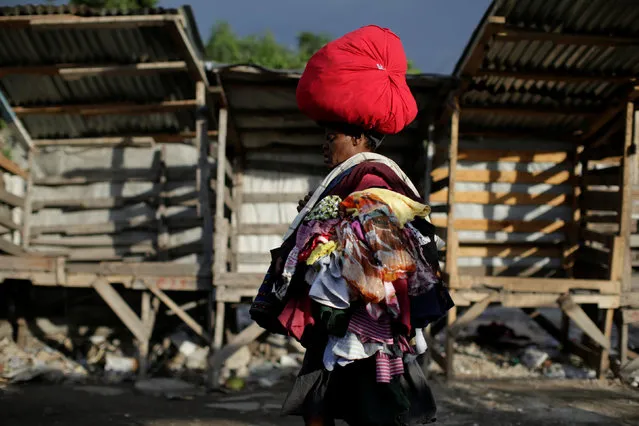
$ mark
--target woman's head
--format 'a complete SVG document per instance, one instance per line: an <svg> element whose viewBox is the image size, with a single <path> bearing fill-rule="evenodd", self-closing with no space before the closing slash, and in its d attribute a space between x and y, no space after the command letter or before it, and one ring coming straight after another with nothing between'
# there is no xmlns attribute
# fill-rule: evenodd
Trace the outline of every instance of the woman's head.
<svg viewBox="0 0 639 426"><path fill-rule="evenodd" d="M325 163L332 168L347 160L357 154L365 152L374 152L382 141L373 135L354 126L329 124L325 126L325 140L322 147Z"/></svg>

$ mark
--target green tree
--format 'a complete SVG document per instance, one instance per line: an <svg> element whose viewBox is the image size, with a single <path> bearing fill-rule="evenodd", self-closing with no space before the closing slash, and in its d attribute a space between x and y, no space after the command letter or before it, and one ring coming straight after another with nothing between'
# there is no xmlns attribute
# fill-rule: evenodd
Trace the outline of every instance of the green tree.
<svg viewBox="0 0 639 426"><path fill-rule="evenodd" d="M272 69L302 69L313 54L330 41L331 37L325 33L302 32L297 35L297 46L292 49L278 43L271 32L243 37L236 35L228 22L220 21L213 26L205 51L207 59L226 64L241 63L250 63ZM408 64L409 73L420 73L417 69L409 59Z"/></svg>
<svg viewBox="0 0 639 426"><path fill-rule="evenodd" d="M156 7L158 0L70 0L69 4L78 6L82 5L94 8L107 8L112 9L116 8L123 9L134 9L151 8Z"/></svg>

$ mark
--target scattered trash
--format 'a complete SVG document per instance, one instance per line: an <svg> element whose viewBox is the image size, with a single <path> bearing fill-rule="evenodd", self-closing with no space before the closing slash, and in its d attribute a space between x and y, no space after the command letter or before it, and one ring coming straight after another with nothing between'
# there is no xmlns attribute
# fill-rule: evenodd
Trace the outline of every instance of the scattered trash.
<svg viewBox="0 0 639 426"><path fill-rule="evenodd" d="M521 357L521 361L524 365L530 369L537 369L541 367L545 361L549 358L549 354L545 352L533 347L528 347L524 352Z"/></svg>
<svg viewBox="0 0 639 426"><path fill-rule="evenodd" d="M543 371L544 376L548 378L557 379L562 379L566 378L566 372L564 368L561 364L552 364L549 366L544 368Z"/></svg>
<svg viewBox="0 0 639 426"><path fill-rule="evenodd" d="M63 354L39 342L35 342L27 349L20 348L11 339L5 338L0 341L0 378L4 379L11 383L16 383L29 381L39 378L49 381L57 382L61 380L69 380L80 381L86 379L87 371L79 364L66 358Z"/></svg>

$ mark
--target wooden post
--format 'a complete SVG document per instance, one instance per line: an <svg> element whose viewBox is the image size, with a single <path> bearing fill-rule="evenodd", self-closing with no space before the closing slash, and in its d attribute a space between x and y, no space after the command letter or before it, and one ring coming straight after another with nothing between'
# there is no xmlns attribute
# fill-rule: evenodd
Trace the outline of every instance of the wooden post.
<svg viewBox="0 0 639 426"><path fill-rule="evenodd" d="M227 264L228 228L225 213L224 200L226 173L226 150L227 134L228 112L227 108L220 108L219 112L218 127L218 141L216 165L217 165L216 184L215 225L215 239L214 262L213 266L214 274L214 279L227 270ZM224 301L216 301L216 314L214 326L213 351L214 356L223 346L225 306ZM210 385L214 388L219 386L220 369L213 364Z"/></svg>
<svg viewBox="0 0 639 426"><path fill-rule="evenodd" d="M25 250L29 247L31 230L32 202L33 196L33 167L34 163L35 149L31 148L28 154L28 169L29 173L27 179L23 214L22 231L22 246Z"/></svg>
<svg viewBox="0 0 639 426"><path fill-rule="evenodd" d="M243 201L243 170L240 159L236 157L234 166L235 170L232 195L233 201L233 209L231 215L231 227L230 231L231 235L231 271L238 272L239 233L239 229L241 225L241 212Z"/></svg>
<svg viewBox="0 0 639 426"><path fill-rule="evenodd" d="M151 305L151 294L145 290L142 294L141 317L142 323L146 326L149 331L148 339L144 340L138 341L139 359L139 366L138 377L145 378L148 370L149 352L149 343L152 331L154 321L154 317Z"/></svg>
<svg viewBox="0 0 639 426"><path fill-rule="evenodd" d="M622 160L622 175L620 181L620 187L621 203L619 213L620 222L618 235L615 239L612 252L611 279L622 281L622 292L631 290L631 283L632 265L630 261L630 244L632 213L632 197L633 183L636 179L638 173L637 169L637 162L636 147L633 146L633 140L634 106L633 102L628 102L626 106L626 119L624 148Z"/></svg>
<svg viewBox="0 0 639 426"><path fill-rule="evenodd" d="M167 185L166 160L166 149L164 145L159 148L160 160L159 185L158 205L156 215L158 225L157 246L158 260L163 261L168 261L168 256L169 238L168 229L166 221L166 194L165 194Z"/></svg>
<svg viewBox="0 0 639 426"><path fill-rule="evenodd" d="M598 369L598 378L600 379L604 378L605 374L609 367L609 349L602 347ZM605 313L605 318L603 326L603 333L609 343L611 336L613 323L614 309L607 309Z"/></svg>
<svg viewBox="0 0 639 426"><path fill-rule="evenodd" d="M210 276L212 263L213 251L213 221L210 206L209 189L210 191L210 168L208 156L209 151L208 126L208 108L206 102L206 87L204 82L199 81L196 85L198 105L196 128L196 144L199 150L199 162L197 172L197 180L196 184L199 196L198 209L198 216L202 218L202 261L199 276Z"/></svg>
<svg viewBox="0 0 639 426"><path fill-rule="evenodd" d="M451 327L455 322L457 318L457 307L452 307L447 314L446 344L446 355L445 359L446 363L446 377L448 381L454 379L454 347L455 339L451 332Z"/></svg>
<svg viewBox="0 0 639 426"><path fill-rule="evenodd" d="M448 174L449 178L448 187L447 226L446 259L445 266L449 279L449 286L455 289L458 279L457 256L457 252L459 244L454 226L454 211L457 161L458 155L460 110L458 101L456 98L455 107L451 119L451 130L449 152L449 161Z"/></svg>
<svg viewBox="0 0 639 426"><path fill-rule="evenodd" d="M618 331L618 348L620 364L623 368L628 358L628 324L625 320L622 308L616 311L616 320Z"/></svg>
<svg viewBox="0 0 639 426"><path fill-rule="evenodd" d="M581 212L579 204L579 199L581 192L581 186L576 183L573 187L573 192L571 197L572 217L572 222L571 226L567 226L565 233L566 243L563 252L562 258L564 271L567 277L574 277L574 270L575 256L579 246L579 228L581 217ZM571 166L570 171L571 174L570 179L574 182L581 174L582 167L580 162L580 158L583 151L583 146L578 146L570 155Z"/></svg>

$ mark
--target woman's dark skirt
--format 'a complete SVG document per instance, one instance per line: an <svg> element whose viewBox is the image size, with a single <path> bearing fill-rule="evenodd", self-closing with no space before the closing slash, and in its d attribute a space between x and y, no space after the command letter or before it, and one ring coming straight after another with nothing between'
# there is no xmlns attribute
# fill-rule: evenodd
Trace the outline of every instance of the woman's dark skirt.
<svg viewBox="0 0 639 426"><path fill-rule="evenodd" d="M341 419L351 425L366 426L398 426L430 423L435 419L436 408L434 400L420 366L415 362L405 364L405 374L394 378L390 383L376 383L376 363L374 357L354 362L344 367L337 367L331 372L325 370L323 364L323 353L326 346L326 337L320 337L308 346L301 370L292 389L283 404L282 413L286 415L300 415L306 418Z"/></svg>

